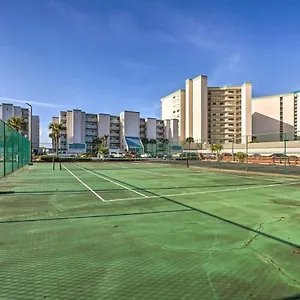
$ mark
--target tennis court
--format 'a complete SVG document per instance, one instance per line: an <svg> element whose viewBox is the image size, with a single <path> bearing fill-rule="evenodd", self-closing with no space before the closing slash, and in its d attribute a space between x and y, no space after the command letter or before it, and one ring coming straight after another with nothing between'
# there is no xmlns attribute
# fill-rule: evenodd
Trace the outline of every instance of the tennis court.
<svg viewBox="0 0 300 300"><path fill-rule="evenodd" d="M53 172L51 164L39 163L21 169L1 180L0 211L0 299L101 299L105 300L144 299L297 299L292 297L300 296L300 236L299 229L300 207L300 183L299 178L217 171L200 168L140 162L88 162L84 163L64 163L60 171L58 165Z"/></svg>

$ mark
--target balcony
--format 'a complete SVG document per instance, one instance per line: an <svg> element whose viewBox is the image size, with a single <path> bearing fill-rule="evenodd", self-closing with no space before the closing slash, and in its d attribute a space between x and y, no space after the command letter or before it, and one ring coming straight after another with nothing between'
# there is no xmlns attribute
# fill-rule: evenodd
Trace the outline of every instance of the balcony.
<svg viewBox="0 0 300 300"><path fill-rule="evenodd" d="M110 137L119 137L120 136L120 132L112 131L110 133Z"/></svg>
<svg viewBox="0 0 300 300"><path fill-rule="evenodd" d="M88 129L97 129L97 125L95 124L96 125L86 123L85 128Z"/></svg>
<svg viewBox="0 0 300 300"><path fill-rule="evenodd" d="M87 136L97 136L97 131L92 131L94 132L90 131L86 131L85 134Z"/></svg>
<svg viewBox="0 0 300 300"><path fill-rule="evenodd" d="M110 123L118 123L119 125L120 121L120 118L112 117L110 119Z"/></svg>
<svg viewBox="0 0 300 300"><path fill-rule="evenodd" d="M110 126L110 130L120 130L120 126L116 124L111 124Z"/></svg>

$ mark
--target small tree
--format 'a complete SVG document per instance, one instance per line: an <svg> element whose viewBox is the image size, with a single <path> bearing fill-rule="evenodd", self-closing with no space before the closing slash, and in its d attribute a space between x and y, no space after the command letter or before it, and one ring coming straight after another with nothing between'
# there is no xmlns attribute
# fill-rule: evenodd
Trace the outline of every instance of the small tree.
<svg viewBox="0 0 300 300"><path fill-rule="evenodd" d="M252 139L250 143L258 143L259 142L257 137L256 136L252 136Z"/></svg>
<svg viewBox="0 0 300 300"><path fill-rule="evenodd" d="M50 131L51 129L51 133L49 135L50 138L52 139L56 154L57 156L58 154L59 138L60 138L62 131L63 131L67 128L61 123L50 123L49 126Z"/></svg>
<svg viewBox="0 0 300 300"><path fill-rule="evenodd" d="M236 157L238 158L239 162L244 162L244 161L247 156L247 154L242 152L238 152L237 154L236 152Z"/></svg>
<svg viewBox="0 0 300 300"><path fill-rule="evenodd" d="M187 140L186 141L189 145L189 149L190 151L190 147L191 143L194 143L194 138L193 137L189 137L185 139Z"/></svg>
<svg viewBox="0 0 300 300"><path fill-rule="evenodd" d="M99 149L99 153L102 155L106 155L109 154L109 148L107 147L100 147Z"/></svg>
<svg viewBox="0 0 300 300"><path fill-rule="evenodd" d="M7 123L10 127L18 132L24 132L28 131L28 123L24 118L20 117L11 117L7 122Z"/></svg>
<svg viewBox="0 0 300 300"><path fill-rule="evenodd" d="M211 150L212 152L217 154L217 158L219 162L220 159L220 153L223 149L223 145L221 144L212 144L211 146Z"/></svg>

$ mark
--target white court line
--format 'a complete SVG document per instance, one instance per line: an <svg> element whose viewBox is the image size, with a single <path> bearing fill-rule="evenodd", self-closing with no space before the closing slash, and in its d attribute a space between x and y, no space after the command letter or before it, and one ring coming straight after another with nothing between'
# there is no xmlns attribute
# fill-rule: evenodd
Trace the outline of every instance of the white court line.
<svg viewBox="0 0 300 300"><path fill-rule="evenodd" d="M293 183L279 184L272 184L260 186L247 187L243 188L232 188L219 190L215 190L209 191L211 190L206 191L192 192L177 194L158 195L152 196L148 196L149 199L155 198L172 197L178 197L190 195L202 194L206 194L224 192L238 191L243 190L258 189L262 189L279 186L287 186L291 185L300 184L300 182L291 182ZM141 200L145 198L138 197L136 198L121 198L117 199L107 200L109 202L125 201L136 200Z"/></svg>
<svg viewBox="0 0 300 300"><path fill-rule="evenodd" d="M144 197L144 198L148 198L149 197L145 195L128 187L127 187L112 180L108 179L107 178L100 175L94 172L91 172L91 171L81 167L82 166L74 165L76 166L87 172L88 172L104 180L117 185L132 192Z"/></svg>
<svg viewBox="0 0 300 300"><path fill-rule="evenodd" d="M88 189L97 197L98 197L101 201L106 202L105 200L92 189L80 179L74 174L66 167L63 164L63 168L64 168L75 178L81 183Z"/></svg>

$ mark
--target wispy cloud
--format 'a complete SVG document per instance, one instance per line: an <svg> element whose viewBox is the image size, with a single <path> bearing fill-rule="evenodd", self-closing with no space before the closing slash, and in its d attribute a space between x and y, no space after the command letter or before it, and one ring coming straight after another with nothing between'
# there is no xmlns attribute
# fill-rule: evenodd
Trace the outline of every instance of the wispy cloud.
<svg viewBox="0 0 300 300"><path fill-rule="evenodd" d="M147 74L152 71L156 69L156 66L154 65L148 64L144 62L136 60L128 59L122 59L121 61L121 65L132 73L134 77L140 77L143 75Z"/></svg>
<svg viewBox="0 0 300 300"><path fill-rule="evenodd" d="M209 77L210 79L210 84L213 85L227 85L238 84L238 82L232 82L234 79L235 81L238 76L238 74L241 70L242 60L241 54L238 52L231 54L226 60L222 62L216 67L212 71ZM228 82L224 82L225 79Z"/></svg>
<svg viewBox="0 0 300 300"><path fill-rule="evenodd" d="M0 92L6 92L8 90L6 88L2 87L0 87Z"/></svg>
<svg viewBox="0 0 300 300"><path fill-rule="evenodd" d="M18 103L22 103L26 104L27 103L44 107L66 108L64 106L56 104L45 102L40 102L28 100L23 100L12 98L0 97L0 101L5 101Z"/></svg>

